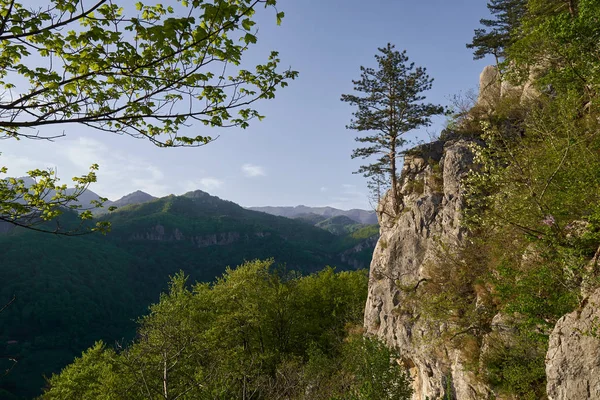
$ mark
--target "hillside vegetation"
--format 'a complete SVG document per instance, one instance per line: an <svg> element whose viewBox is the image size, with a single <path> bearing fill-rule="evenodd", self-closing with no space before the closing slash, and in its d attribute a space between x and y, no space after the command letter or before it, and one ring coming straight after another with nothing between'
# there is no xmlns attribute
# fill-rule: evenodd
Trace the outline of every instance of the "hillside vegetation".
<svg viewBox="0 0 600 400"><path fill-rule="evenodd" d="M364 271L336 273L329 268L310 276L282 275L273 270L272 261L254 261L242 265L236 269L230 269L212 285L199 283L191 286L183 274L178 274L170 281L168 293L162 295L159 303L152 306L148 315L140 319L137 337L134 343L115 349L99 341L59 374L52 377L42 399L90 398L99 399L125 398L130 399L164 398L201 399L380 399L385 398L408 399L411 392L407 378L397 363L389 363L392 352L375 339L363 338L356 326L361 323L368 279Z"/></svg>
<svg viewBox="0 0 600 400"><path fill-rule="evenodd" d="M168 279L183 270L191 282L210 282L223 273L226 267L238 265L247 260L272 258L282 271L294 270L305 274L320 270L328 264L341 269L367 268L374 241L366 242L367 237L337 236L303 222L252 211L197 190L182 196L170 196L140 204L126 206L104 217L112 223L112 231L106 236L98 235L64 238L18 229L0 237L2 260L0 267L0 301L3 305L15 296L15 300L0 316L0 353L7 356L0 361L0 368L7 369L13 366L12 358L18 361L9 374L0 376L0 393L31 397L39 393L44 383L43 377L59 371L83 350L99 339L110 345L118 341L130 341L135 335L135 319L144 314L151 303L156 302L161 292L167 289ZM76 217L68 213L61 218L61 224L79 223Z"/></svg>
<svg viewBox="0 0 600 400"><path fill-rule="evenodd" d="M505 57L489 87L482 87L479 102L467 111L455 115L444 135L446 139L469 138L475 155L475 167L469 175L465 224L471 233L461 248L441 248L440 253L446 261L433 266L434 273L412 297L420 311L443 332L443 340L468 354L471 369L499 396L522 399L546 399L546 358L549 337L559 318L583 305L587 296L600 285L597 253L600 242L600 104L600 52L598 47L600 3L596 1L529 0L517 2L526 10L517 21L513 20L504 52ZM496 1L491 3L508 5L509 1Z"/></svg>

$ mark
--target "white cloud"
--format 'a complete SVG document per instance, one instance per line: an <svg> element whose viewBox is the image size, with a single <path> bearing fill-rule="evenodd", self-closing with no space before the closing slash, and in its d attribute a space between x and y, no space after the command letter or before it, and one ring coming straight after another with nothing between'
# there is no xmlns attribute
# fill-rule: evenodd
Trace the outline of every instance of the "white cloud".
<svg viewBox="0 0 600 400"><path fill-rule="evenodd" d="M220 188L223 184L224 182L223 181L216 178L210 177L205 177L207 178L202 178L200 181L200 185L208 190L212 190Z"/></svg>
<svg viewBox="0 0 600 400"><path fill-rule="evenodd" d="M0 154L0 167L4 166L8 168L7 175L13 177L20 177L25 176L28 171L36 169L56 169L56 164L48 161L36 160L26 157L7 154Z"/></svg>
<svg viewBox="0 0 600 400"><path fill-rule="evenodd" d="M76 140L65 142L57 152L61 159L67 162L67 169L62 174L64 182L70 184L70 177L87 173L90 165L95 163L99 165L99 170L97 174L97 183L91 185L90 189L99 194L113 200L136 190L141 190L155 196L164 196L169 194L170 186L166 180L163 171L147 159L129 154L118 149L110 148L97 140L81 137Z"/></svg>
<svg viewBox="0 0 600 400"><path fill-rule="evenodd" d="M326 187L321 187L320 190L322 192L327 192L328 190L328 188Z"/></svg>
<svg viewBox="0 0 600 400"><path fill-rule="evenodd" d="M141 190L158 197L167 195L174 192L174 180L167 175L168 168L161 168L161 160L156 160L152 154L136 152L124 146L112 147L109 140L104 141L102 137L94 138L80 136L64 138L53 143L45 141L30 141L25 149L22 145L8 142L3 147L0 156L0 166L7 166L9 176L24 176L27 171L38 168L42 169L49 168L56 169L60 182L73 187L72 177L87 174L92 164L98 164L97 182L90 185L90 190L102 196L115 200L136 190Z"/></svg>
<svg viewBox="0 0 600 400"><path fill-rule="evenodd" d="M206 177L196 180L186 180L182 186L185 191L193 191L198 189L202 189L211 192L220 188L224 185L224 181L214 177Z"/></svg>
<svg viewBox="0 0 600 400"><path fill-rule="evenodd" d="M242 166L241 169L245 176L250 177L254 177L265 176L266 174L264 167L247 163Z"/></svg>
<svg viewBox="0 0 600 400"><path fill-rule="evenodd" d="M59 152L62 152L65 158L75 166L85 171L89 168L91 164L108 165L105 156L110 153L105 145L98 141L90 138L81 137L76 140L69 142L60 148Z"/></svg>

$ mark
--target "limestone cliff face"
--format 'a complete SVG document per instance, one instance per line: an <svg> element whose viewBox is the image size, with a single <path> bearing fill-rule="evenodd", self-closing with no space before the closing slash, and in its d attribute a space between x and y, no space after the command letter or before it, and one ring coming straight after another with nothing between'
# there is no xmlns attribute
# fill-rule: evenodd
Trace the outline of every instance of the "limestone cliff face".
<svg viewBox="0 0 600 400"><path fill-rule="evenodd" d="M435 277L435 265L442 265L443 248L461 248L469 234L461 224L464 208L464 179L472 167L473 159L468 140L462 139L447 139L416 148L407 155L400 180L402 204L399 214L392 211L390 197L384 198L378 209L380 236L372 258L364 323L367 333L381 338L389 345L399 350L403 362L413 379L413 400L452 398L460 400L500 399L472 371L465 367L467 358L462 351L436 338L440 337L439 325L428 320L410 294L415 292L431 278ZM546 360L547 394L549 400L577 400L600 399L600 290L597 286L600 261L600 250L590 262L588 273L595 278L582 283L581 292L584 299L579 309L562 317L555 326L550 336ZM533 69L527 82L518 87L502 81L496 67L485 67L480 77L480 90L477 106L492 113L499 101L507 97L523 103L540 95L533 84L539 70ZM502 321L508 316L497 314L489 325L493 334L483 336L478 354L485 354L490 340L511 340L510 331L502 332L510 324Z"/></svg>
<svg viewBox="0 0 600 400"><path fill-rule="evenodd" d="M412 309L402 306L406 294L402 288L417 286L430 275L428 269L440 255L440 242L450 246L460 244L466 233L460 222L464 205L464 187L463 180L471 167L473 158L468 142L464 140L452 140L447 142L438 141L418 148L406 157L401 179L403 202L403 208L398 216L394 216L390 209L389 199L383 201L378 210L381 229L381 236L375 249L371 265L368 297L365 313L365 327L367 332L378 336L399 350L403 357L403 361L413 378L414 390L413 400L436 399L441 398L449 387L454 398L464 400L484 399L488 397L489 390L464 368L460 351L448 348L436 341L436 332L420 317L418 307Z"/></svg>
<svg viewBox="0 0 600 400"><path fill-rule="evenodd" d="M479 84L479 94L477 104L487 109L493 110L501 98L508 98L517 99L521 103L525 103L538 97L540 93L535 86L535 80L541 73L541 68L537 67L533 67L530 71L529 77L523 85L514 85L507 81L502 79L497 67L489 65L485 67L480 75Z"/></svg>
<svg viewBox="0 0 600 400"><path fill-rule="evenodd" d="M442 248L461 248L469 234L461 224L464 208L465 178L474 163L468 140L462 139L447 139L416 148L407 155L400 180L402 201L401 211L395 214L391 208L390 192L377 209L380 226L380 237L374 252L370 269L369 288L364 320L366 332L382 339L389 345L399 350L403 362L413 379L413 400L452 398L462 400L500 399L466 365L467 358L462 351L436 339L440 336L439 328L428 321L410 295L435 274L434 265L439 265L444 254ZM577 400L600 399L600 290L592 283L584 282L581 289L584 300L580 308L560 319L551 334L546 359L547 393L549 400ZM486 67L481 75L478 105L492 112L498 101L509 95L522 103L538 95L531 78L525 85L517 87L501 81L495 67ZM510 336L503 335L504 315L498 314L493 319L490 327L495 335L484 335L479 352L484 355L488 341L504 337L510 340ZM590 264L590 272L597 271L600 264L600 249Z"/></svg>
<svg viewBox="0 0 600 400"><path fill-rule="evenodd" d="M243 235L237 232L229 232L200 235L185 235L177 228L170 230L166 229L163 225L158 224L144 232L133 233L128 239L135 241L151 241L168 242L188 240L197 247L201 248L213 246L230 245L242 240L248 239L249 234ZM271 232L254 232L253 235L260 238L271 236Z"/></svg>
<svg viewBox="0 0 600 400"><path fill-rule="evenodd" d="M564 316L557 323L550 337L549 347L546 358L547 391L549 400L563 400L600 399L600 289L598 289L585 299L580 309Z"/></svg>

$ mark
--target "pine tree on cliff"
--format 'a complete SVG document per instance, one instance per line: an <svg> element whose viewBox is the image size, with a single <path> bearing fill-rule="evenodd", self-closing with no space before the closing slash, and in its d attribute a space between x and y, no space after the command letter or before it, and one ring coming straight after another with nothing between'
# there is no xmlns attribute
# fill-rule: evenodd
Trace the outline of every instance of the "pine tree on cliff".
<svg viewBox="0 0 600 400"><path fill-rule="evenodd" d="M485 27L476 29L472 42L467 44L467 48L474 49L474 59L481 59L488 55L494 55L497 65L504 56L505 50L515 38L516 32L527 9L527 0L489 0L487 6L494 19L481 19L479 23Z"/></svg>
<svg viewBox="0 0 600 400"><path fill-rule="evenodd" d="M361 173L366 177L373 179L383 176L387 177L393 194L393 210L399 212L399 196L397 163L402 146L407 142L402 136L410 131L431 124L431 116L443 113L443 107L434 104L424 103L425 97L422 93L432 88L433 79L427 75L424 67L415 67L414 63L410 63L406 51L400 52L395 50L393 45L389 44L384 48L379 48L379 54L375 55L379 69L361 67L361 78L353 82L355 91L361 94L342 94L341 100L357 107L347 128L361 132L368 132L367 136L358 137L354 140L360 143L366 143L368 147L360 147L353 151L352 158L360 158L378 157L372 164L362 166L354 173Z"/></svg>

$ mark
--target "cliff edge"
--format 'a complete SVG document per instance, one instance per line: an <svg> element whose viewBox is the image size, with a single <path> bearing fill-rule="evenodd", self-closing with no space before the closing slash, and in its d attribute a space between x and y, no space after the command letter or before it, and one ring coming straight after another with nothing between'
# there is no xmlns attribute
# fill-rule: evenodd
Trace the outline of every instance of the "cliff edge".
<svg viewBox="0 0 600 400"><path fill-rule="evenodd" d="M413 149L406 157L401 177L403 208L397 216L393 215L390 206L391 202L384 199L378 208L381 230L381 236L374 252L370 272L369 289L364 322L367 333L380 337L389 345L397 348L403 356L403 362L413 378L414 399L436 399L446 395L446 391L452 391L451 396L463 400L486 398L490 390L465 368L461 352L447 347L438 341L439 334L420 314L418 307L410 307L407 298L413 290L428 279L431 273L430 268L441 255L440 246L459 246L464 239L466 231L461 225L462 212L464 205L464 186L462 182L472 165L473 157L468 140L457 139L446 141L439 141Z"/></svg>

